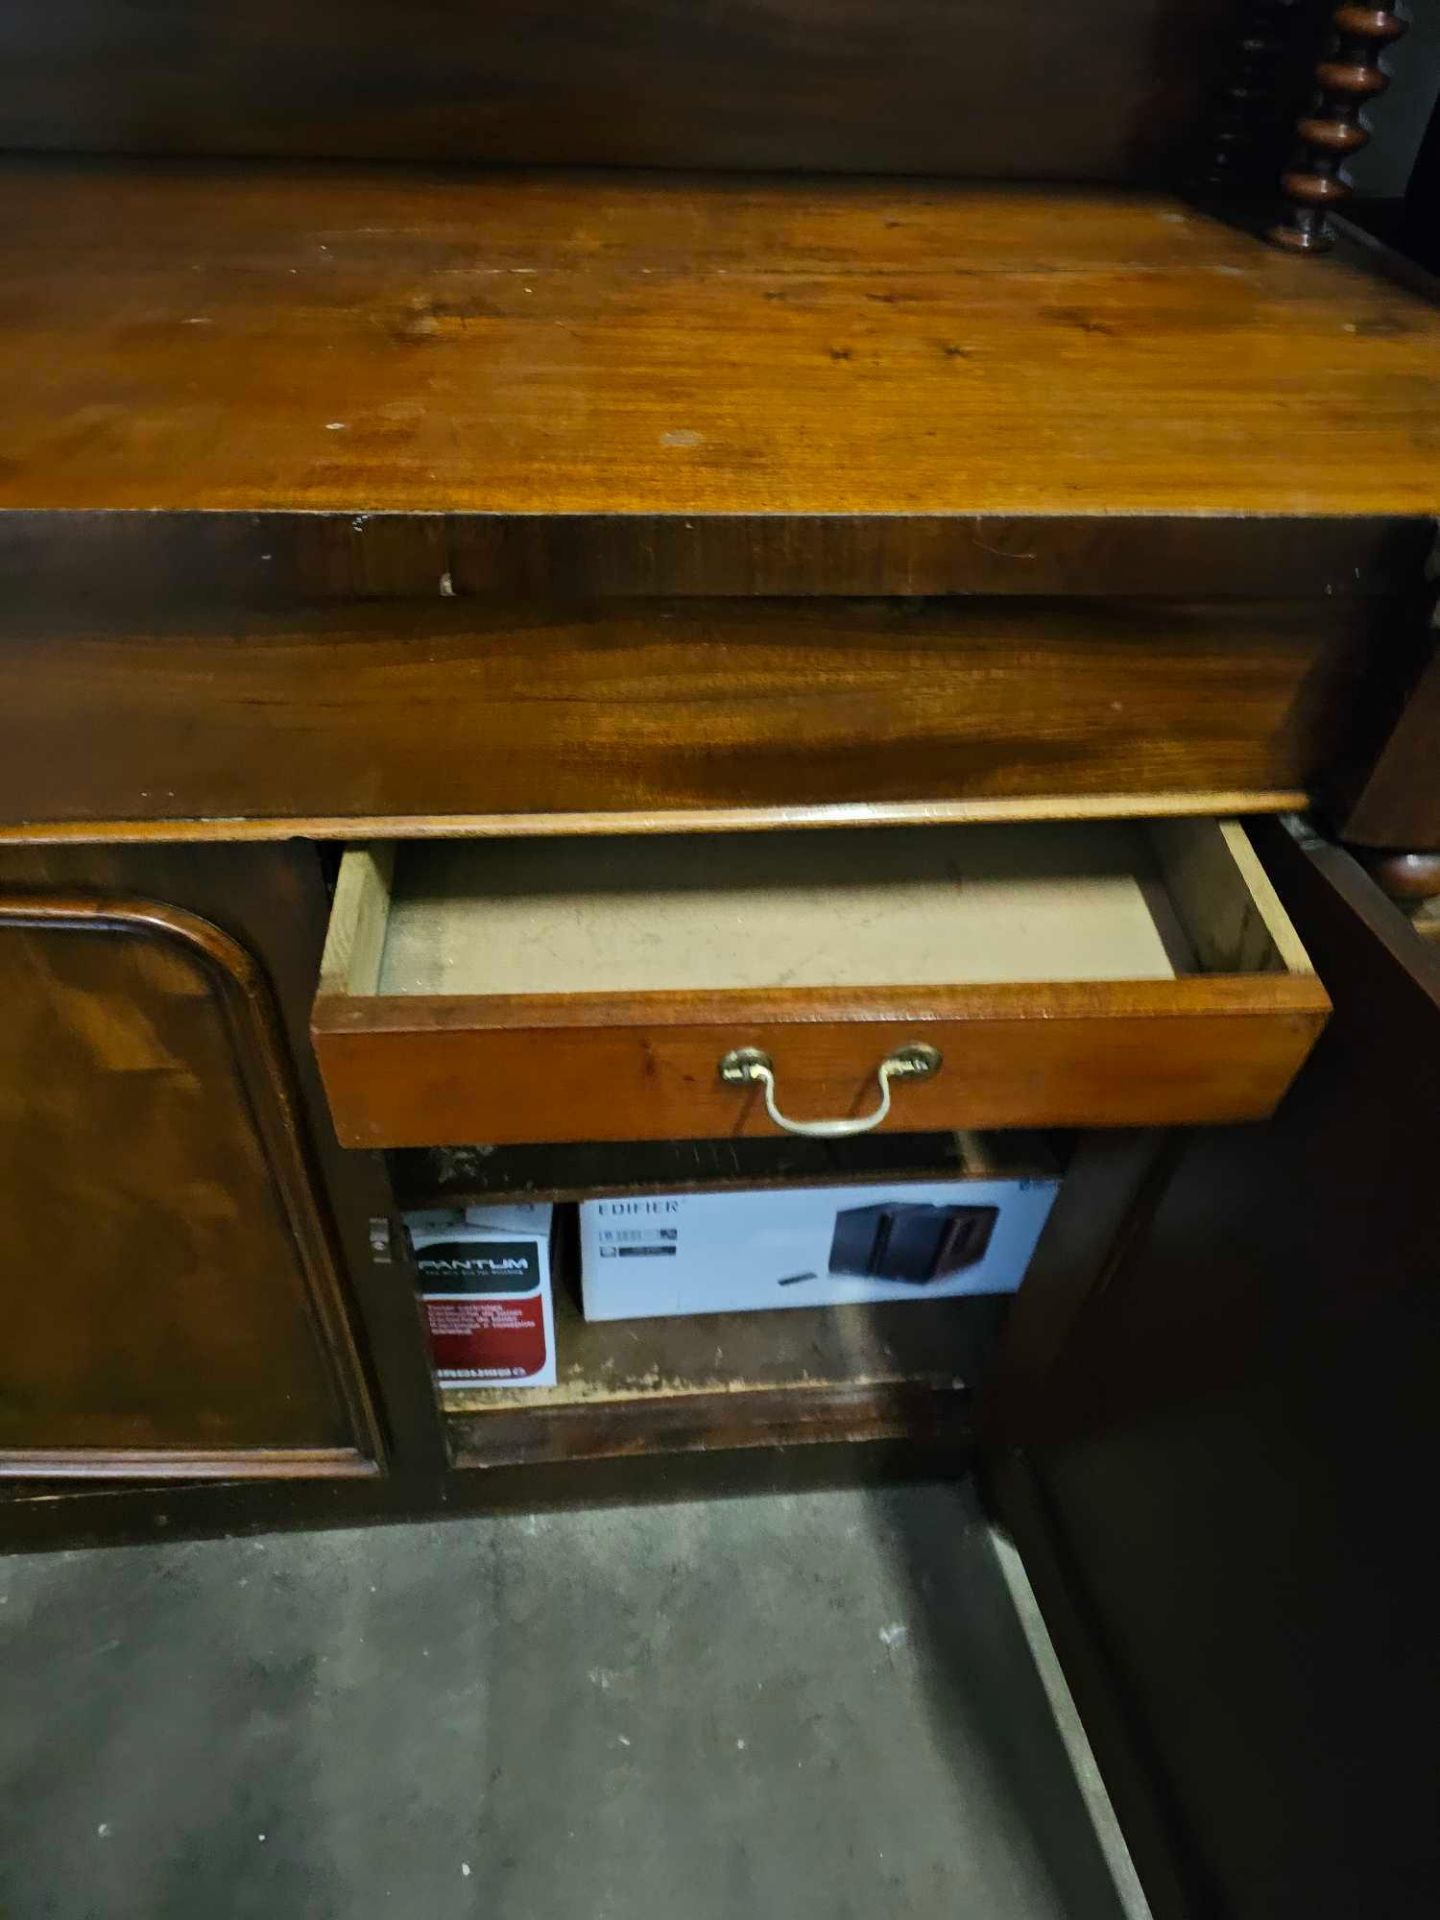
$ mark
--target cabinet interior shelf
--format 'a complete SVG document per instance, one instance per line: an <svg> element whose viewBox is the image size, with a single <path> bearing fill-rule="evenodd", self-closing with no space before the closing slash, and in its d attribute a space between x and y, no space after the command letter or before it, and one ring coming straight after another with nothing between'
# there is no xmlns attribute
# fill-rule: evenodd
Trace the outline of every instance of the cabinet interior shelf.
<svg viewBox="0 0 1440 1920"><path fill-rule="evenodd" d="M555 1298L559 1385L548 1389L478 1388L446 1391L444 1401L452 1459L459 1467L480 1468L647 1453L683 1453L833 1441L902 1441L942 1451L963 1447L970 1435L970 1402L1009 1304L1003 1295L602 1323L586 1323L563 1284Z"/></svg>

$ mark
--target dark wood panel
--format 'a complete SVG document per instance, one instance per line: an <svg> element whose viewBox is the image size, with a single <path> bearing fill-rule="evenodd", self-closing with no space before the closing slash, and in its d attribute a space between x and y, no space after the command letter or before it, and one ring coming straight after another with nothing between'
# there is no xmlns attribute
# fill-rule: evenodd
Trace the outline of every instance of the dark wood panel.
<svg viewBox="0 0 1440 1920"><path fill-rule="evenodd" d="M189 846L164 844L7 847L0 857L0 877L8 887L35 894L85 890L111 899L140 897L173 903L221 929L254 957L266 979L297 1105L312 1206L330 1234L340 1272L342 1308L384 1434L386 1474L362 1483L376 1492L357 1504L358 1482L299 1482L256 1493L242 1481L213 1486L198 1508L181 1499L182 1510L201 1512L212 1531L232 1511L238 1526L249 1511L272 1513L280 1525L296 1510L314 1511L319 1525L432 1500L446 1454L417 1297L401 1277L387 1229L393 1203L381 1156L344 1151L336 1142L309 1041L309 1016L330 907L320 851L295 840L279 844ZM0 1540L45 1539L122 1537L136 1527L134 1498L100 1482L21 1480L9 1487ZM174 1516L180 1481L170 1481L156 1510Z"/></svg>
<svg viewBox="0 0 1440 1920"><path fill-rule="evenodd" d="M1063 1182L1006 1325L1005 1336L978 1408L979 1432L994 1448L1033 1434L1048 1416L1048 1387L1053 1370L1066 1364L1069 1340L1093 1293L1101 1288L1124 1255L1129 1235L1142 1231L1171 1171L1176 1134L1158 1130L1088 1129L1078 1134Z"/></svg>
<svg viewBox="0 0 1440 1920"><path fill-rule="evenodd" d="M1256 832L1281 895L1334 997L1332 1024L1270 1125L1194 1135L1150 1221L1093 1296L1048 1384L1048 1423L1032 1427L1031 1463L1056 1541L1128 1722L1140 1732L1147 1772L1183 1873L1188 1913L1278 1920L1426 1914L1439 1870L1433 1730L1440 1704L1433 1636L1434 1548L1426 1498L1437 1473L1435 1383L1440 1374L1440 1317L1435 1228L1435 1117L1440 1108L1440 961L1343 852L1282 838L1279 827Z"/></svg>
<svg viewBox="0 0 1440 1920"><path fill-rule="evenodd" d="M176 12L165 0L135 0L120 9L99 0L11 0L0 19L0 145L74 150L477 158L523 162L947 172L988 176L1137 178L1176 169L1190 150L1235 25L1229 0L1091 0L1083 8L1055 0L1014 10L979 0L633 0L431 0L418 10L393 0L353 0L341 20L315 0Z"/></svg>
<svg viewBox="0 0 1440 1920"><path fill-rule="evenodd" d="M86 618L103 617L117 602L155 618L158 603L181 600L204 625L218 602L271 605L294 601L421 600L488 595L552 605L594 595L1112 595L1203 598L1216 594L1294 598L1387 595L1414 588L1433 540L1433 522L1419 516L1210 517L1163 512L1117 516L1083 513L948 515L941 513L564 514L230 511L24 510L0 509L0 585L10 607L30 602L54 609L80 598Z"/></svg>
<svg viewBox="0 0 1440 1920"><path fill-rule="evenodd" d="M6 1139L3 1238L6 1337L0 1371L0 1472L39 1474L298 1474L371 1470L379 1438L347 1325L325 1221L311 1190L294 1102L263 978L245 949L210 924L168 904L84 894L8 892L0 900L0 961L7 1011L0 1042L0 1128Z"/></svg>
<svg viewBox="0 0 1440 1920"><path fill-rule="evenodd" d="M1065 805L1091 795L1154 812L1191 794L1307 793L1333 762L1354 752L1361 689L1402 681L1410 667L1387 602L1333 599L1292 603L967 600L598 602L576 607L436 601L279 609L14 607L0 619L0 695L14 738L0 771L0 823L600 813L1037 799Z"/></svg>
<svg viewBox="0 0 1440 1920"><path fill-rule="evenodd" d="M967 1397L894 1381L856 1388L842 1382L817 1384L814 1390L793 1394L721 1389L711 1394L670 1398L624 1408L560 1407L543 1418L526 1411L450 1415L447 1419L455 1465L464 1470L638 1457L667 1458L695 1453L721 1454L831 1444L859 1447L888 1441L902 1446L912 1455L912 1471L927 1465L932 1474L962 1469L972 1437Z"/></svg>
<svg viewBox="0 0 1440 1920"><path fill-rule="evenodd" d="M1432 658L1363 786L1343 819L1343 837L1359 845L1413 851L1440 851L1440 658Z"/></svg>
<svg viewBox="0 0 1440 1920"><path fill-rule="evenodd" d="M1324 272L1167 197L1108 191L601 174L424 174L346 167L98 166L17 160L0 169L0 221L8 246L0 326L7 428L0 505L7 509L453 514L673 518L681 544L696 516L772 516L771 539L785 547L791 518L1112 515L1426 517L1440 505L1440 427L1434 406L1440 313L1359 258L1332 258ZM1004 558L1036 590L1026 548ZM437 595L452 568L440 553L429 584Z"/></svg>
<svg viewBox="0 0 1440 1920"><path fill-rule="evenodd" d="M539 1511L781 1492L794 1493L930 1479L951 1481L973 1463L974 1448L956 1433L937 1449L907 1439L815 1440L805 1446L766 1446L644 1454L453 1470L413 1479L392 1475L335 1480L172 1483L157 1487L67 1483L64 1497L16 1498L0 1490L0 1533L7 1550L20 1551L364 1525L382 1521L467 1518L486 1513Z"/></svg>
<svg viewBox="0 0 1440 1920"><path fill-rule="evenodd" d="M1364 1318L1388 1290L1437 1271L1424 1204L1434 1146L1432 1040L1431 1022L1440 999L1440 958L1347 854L1308 835L1304 846L1279 822L1255 822L1252 833L1333 1002L1331 1021L1286 1101L1266 1128L1200 1131L1190 1138L1150 1226L1131 1246L1128 1260L1086 1312L1069 1344L1063 1382L1048 1395L1049 1431L1064 1435L1175 1403L1189 1393L1262 1375L1293 1335ZM1224 1188L1227 1204L1211 1217L1209 1196Z"/></svg>

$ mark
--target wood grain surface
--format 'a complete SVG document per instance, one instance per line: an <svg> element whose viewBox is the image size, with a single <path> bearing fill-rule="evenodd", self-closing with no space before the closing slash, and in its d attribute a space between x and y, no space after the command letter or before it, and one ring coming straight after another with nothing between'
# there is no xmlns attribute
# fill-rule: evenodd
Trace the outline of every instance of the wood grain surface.
<svg viewBox="0 0 1440 1920"><path fill-rule="evenodd" d="M1203 789L986 798L970 800L759 807L727 807L558 814L183 816L146 820L105 818L92 821L0 822L0 845L49 847L265 844L299 838L314 842L346 841L373 835L396 841L610 835L642 836L704 831L747 832L880 826L1021 823L1039 821L1209 817L1290 811L1305 806L1308 796L1302 789Z"/></svg>
<svg viewBox="0 0 1440 1920"><path fill-rule="evenodd" d="M387 1511L426 1500L443 1469L445 1452L428 1353L413 1290L396 1284L397 1265L383 1240L377 1254L372 1230L386 1222L394 1201L381 1157L342 1150L334 1136L307 1029L330 908L325 851L292 841L242 844L89 844L9 846L0 855L0 878L7 890L33 897L85 893L107 899L165 901L219 929L250 956L273 1010L285 1081L293 1099L310 1209L333 1252L333 1268L315 1300L357 1430L366 1430L370 1408L382 1409L385 1474L336 1480L206 1483L203 1500L183 1499L184 1479L169 1480L165 1500L149 1508L101 1482L70 1479L59 1502L50 1482L15 1481L9 1491L4 1536L34 1527L48 1537L102 1537L133 1528L138 1514L145 1538L186 1512L205 1515L205 1525L231 1531L262 1510L278 1525L303 1509L317 1517ZM50 1524L38 1510L65 1508Z"/></svg>
<svg viewBox="0 0 1440 1920"><path fill-rule="evenodd" d="M1046 801L1060 814L1100 798L1109 812L1210 808L1288 805L1367 743L1359 691L1406 681L1411 661L1387 602L1334 596L1298 602L963 599L598 601L577 605L434 600L262 609L218 605L138 608L12 605L0 618L0 691L13 743L0 765L0 824L209 820L220 835L246 820L391 819L639 814Z"/></svg>
<svg viewBox="0 0 1440 1920"><path fill-rule="evenodd" d="M407 997L387 1002L316 1001L313 1036L338 1135L355 1147L542 1141L713 1138L774 1132L757 1095L719 1082L718 1061L735 1046L759 1046L775 1063L781 1109L802 1120L864 1114L877 1103L876 1068L896 1048L922 1040L940 1049L946 1065L932 1080L899 1085L888 1126L898 1131L1027 1126L1142 1126L1259 1118L1272 1111L1325 1023L1325 995L1313 980L1268 975L1127 984L1114 982L858 994L844 1003L823 994L775 994L717 996L707 1005L686 1005L686 996L653 996L616 1024L614 1008L551 1007L543 1024L517 1007L485 1008L497 1024L482 1024L481 1004Z"/></svg>
<svg viewBox="0 0 1440 1920"><path fill-rule="evenodd" d="M13 161L0 173L0 226L8 237L0 348L7 433L0 507L556 516L1117 515L1427 516L1440 502L1440 313L1363 265L1335 258L1322 273L1167 197L1105 191L652 177L400 173L349 168L125 167Z"/></svg>
<svg viewBox="0 0 1440 1920"><path fill-rule="evenodd" d="M310 1186L296 1112L265 986L253 961L229 936L177 907L94 894L8 892L0 901L0 962L7 1012L0 1041L0 1131L6 1140L4 1205L0 1209L7 1333L0 1368L0 1474L222 1477L370 1473L379 1440L343 1315L327 1228Z"/></svg>
<svg viewBox="0 0 1440 1920"><path fill-rule="evenodd" d="M418 9L395 0L352 0L342 20L316 0L187 9L181 29L167 0L11 0L0 16L0 146L70 150L483 159L540 163L806 168L1068 178L1149 176L1181 166L1235 29L1227 0L1037 0L1018 10L983 0L755 0L743 6L680 0L431 0Z"/></svg>

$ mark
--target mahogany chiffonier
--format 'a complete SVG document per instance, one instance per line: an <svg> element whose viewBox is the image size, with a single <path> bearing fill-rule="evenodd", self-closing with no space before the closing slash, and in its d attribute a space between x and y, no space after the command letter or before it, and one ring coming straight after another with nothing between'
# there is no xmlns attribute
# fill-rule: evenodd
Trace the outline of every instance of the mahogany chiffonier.
<svg viewBox="0 0 1440 1920"><path fill-rule="evenodd" d="M1420 1914L1423 1817L1421 1499L1436 1344L1440 958L1364 868L1417 908L1440 887L1440 674L1430 629L1440 474L1440 313L1419 273L1344 221L1345 173L1406 22L1397 8L1291 0L506 1L207 9L180 30L162 0L12 0L0 16L0 1289L0 1544L39 1546L977 1468L1029 1564L1157 1914ZM404 1206L945 1173L1009 1130L1043 1131L1064 1169L1058 1204L1016 1300L918 1300L831 1338L823 1311L650 1324L624 1344L565 1309L555 1390L437 1398L399 1215Z"/></svg>

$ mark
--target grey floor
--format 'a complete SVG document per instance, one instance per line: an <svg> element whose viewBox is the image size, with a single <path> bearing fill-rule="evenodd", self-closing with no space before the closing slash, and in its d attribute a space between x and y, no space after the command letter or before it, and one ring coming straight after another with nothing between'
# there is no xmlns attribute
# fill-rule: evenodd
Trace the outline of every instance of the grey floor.
<svg viewBox="0 0 1440 1920"><path fill-rule="evenodd" d="M913 1488L878 1494L833 1493L74 1554L0 1562L0 1915L9 1920L235 1915L514 1920L874 1920L878 1916L975 1916L975 1920L1118 1920L1120 1906L988 1535L964 1488Z"/></svg>

